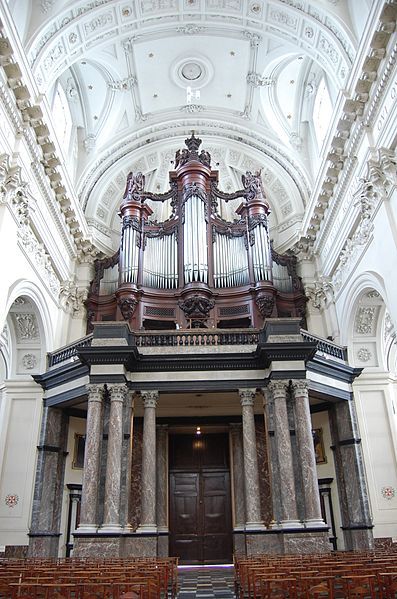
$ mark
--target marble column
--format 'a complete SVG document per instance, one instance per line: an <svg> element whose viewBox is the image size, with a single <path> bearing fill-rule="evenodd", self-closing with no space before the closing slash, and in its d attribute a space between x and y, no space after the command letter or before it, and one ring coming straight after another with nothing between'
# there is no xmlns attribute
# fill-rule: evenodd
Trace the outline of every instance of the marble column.
<svg viewBox="0 0 397 599"><path fill-rule="evenodd" d="M234 530L244 530L245 524L245 507L244 484L244 463L242 437L242 424L230 424L231 443L233 464L233 484L234 506Z"/></svg>
<svg viewBox="0 0 397 599"><path fill-rule="evenodd" d="M101 438L102 430L102 410L103 394L104 390L102 385L94 384L88 384L88 403L86 433L86 438L83 475L82 496L79 527L77 532L95 532L98 526L97 517L98 483L99 479Z"/></svg>
<svg viewBox="0 0 397 599"><path fill-rule="evenodd" d="M246 515L245 530L265 528L261 517L259 486L259 477L257 457L254 411L254 402L256 391L255 389L243 389L239 391L242 410L243 445L244 479Z"/></svg>
<svg viewBox="0 0 397 599"><path fill-rule="evenodd" d="M302 528L302 523L298 520L296 500L296 494L290 433L287 409L287 397L289 381L283 380L274 380L269 383L268 388L271 393L274 407L273 412L275 441L280 480L280 508L278 511L280 515L280 520L279 525L283 528Z"/></svg>
<svg viewBox="0 0 397 599"><path fill-rule="evenodd" d="M305 510L305 527L324 527L325 525L321 513L321 509L316 466L309 401L307 380L292 380L292 388L295 405L295 426L303 483L302 487Z"/></svg>
<svg viewBox="0 0 397 599"><path fill-rule="evenodd" d="M159 394L158 391L141 391L144 408L143 441L142 450L142 471L141 484L142 488L141 501L141 522L136 532L157 532L156 515L156 416L155 412Z"/></svg>
<svg viewBox="0 0 397 599"><path fill-rule="evenodd" d="M123 384L109 384L108 388L110 395L110 404L109 425L106 470L104 508L104 517L101 529L108 532L117 531L121 528L120 521L120 502L121 480L121 458L123 435L123 406L127 393L127 388L124 382Z"/></svg>

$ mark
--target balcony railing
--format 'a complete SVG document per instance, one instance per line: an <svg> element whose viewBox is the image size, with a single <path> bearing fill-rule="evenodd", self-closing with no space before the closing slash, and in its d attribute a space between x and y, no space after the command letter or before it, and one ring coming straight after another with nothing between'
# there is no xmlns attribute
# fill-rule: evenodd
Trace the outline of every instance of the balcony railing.
<svg viewBox="0 0 397 599"><path fill-rule="evenodd" d="M133 333L133 338L137 347L145 348L152 347L209 347L233 345L257 345L260 331L256 329L240 329L236 330L214 329L197 330L176 330L160 332L156 331L141 331ZM92 334L48 354L48 367L58 366L63 363L77 359L78 349L91 345L93 336ZM347 361L347 349L304 330L300 330L304 341L317 342L317 350L331 357Z"/></svg>
<svg viewBox="0 0 397 599"><path fill-rule="evenodd" d="M173 346L177 347L202 346L248 345L255 345L258 343L259 331L255 329L223 330L225 329L197 329L195 330L179 330L163 332L139 332L135 333L135 338L137 347Z"/></svg>
<svg viewBox="0 0 397 599"><path fill-rule="evenodd" d="M317 342L317 351L341 360L347 361L347 348L336 344L331 341L318 336L312 334L305 330L301 329L301 335L305 341L313 342Z"/></svg>
<svg viewBox="0 0 397 599"><path fill-rule="evenodd" d="M82 347L90 346L93 338L93 334L90 334L55 351L47 353L47 358L48 368L58 365L64 362L71 361L77 358L77 354L78 350Z"/></svg>

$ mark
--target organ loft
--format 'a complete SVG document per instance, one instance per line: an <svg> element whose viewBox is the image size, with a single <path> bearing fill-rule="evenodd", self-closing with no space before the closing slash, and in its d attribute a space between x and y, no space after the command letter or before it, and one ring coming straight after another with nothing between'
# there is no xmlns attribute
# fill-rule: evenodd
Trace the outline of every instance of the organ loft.
<svg viewBox="0 0 397 599"><path fill-rule="evenodd" d="M335 467L346 548L363 549L372 547L372 528L367 502L360 444L353 443L356 419L351 384L360 371L348 365L344 349L305 331L305 296L293 255L279 255L272 247L269 232L269 207L259 173L245 173L240 190L227 194L218 188L218 171L212 170L210 153L200 149L201 141L193 134L176 154L168 192L159 194L146 191L143 173L129 174L120 208L121 236L119 250L113 256L97 261L86 305L88 327L87 336L49 355L48 371L34 378L44 388L46 407L41 431L43 447L66 447L68 426L77 421L86 431L82 485L71 485L67 546L76 556L177 556L182 563L229 563L235 554L327 552L337 543L330 487L317 479L311 411L328 413L335 451ZM52 473L54 467L61 471L66 451L59 451L56 463L44 452L37 469L29 552L31 556L57 554L62 487ZM167 218L158 222L154 217L159 202L165 203ZM363 499L359 510L347 500L353 495ZM43 528L43 513L49 525Z"/></svg>
<svg viewBox="0 0 397 599"><path fill-rule="evenodd" d="M200 147L202 142L193 134L185 141L186 147L175 154L175 170L170 173L170 189L166 193L156 194L145 190L145 176L141 173L129 173L120 211L122 226L120 249L113 257L98 261L87 304L89 332L94 321L126 319L134 329L242 328L262 326L265 317L300 317L305 324L305 297L302 284L296 273L296 261L293 255L280 255L272 248L269 233L269 207L259 173L248 172L242 176L243 188L233 193L225 193L218 188L218 172L211 169L211 155ZM164 222L156 222L150 217L153 213L150 202L169 202L171 214ZM222 217L222 204L241 199L236 211L236 218L231 222Z"/></svg>

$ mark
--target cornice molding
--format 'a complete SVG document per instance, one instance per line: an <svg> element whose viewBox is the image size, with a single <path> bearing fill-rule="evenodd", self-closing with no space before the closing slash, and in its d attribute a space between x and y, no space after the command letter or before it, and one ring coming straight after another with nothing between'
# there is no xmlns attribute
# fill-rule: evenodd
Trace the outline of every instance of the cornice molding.
<svg viewBox="0 0 397 599"><path fill-rule="evenodd" d="M15 56L11 41L7 37L4 31L4 25L0 20L0 44L3 49L0 64L9 87L0 82L0 98L14 127L15 134L23 135L31 157L31 167L37 184L42 193L59 234L71 259L78 258L82 261L95 258L99 254L88 238L84 237L84 232L79 222L80 218L72 207L73 201L68 197L67 184L63 179L63 174L60 168L62 161L57 155L56 147L52 139L49 128L46 123L43 109L32 97L24 78L22 71Z"/></svg>
<svg viewBox="0 0 397 599"><path fill-rule="evenodd" d="M393 2L385 2L375 31L371 39L369 51L363 60L361 72L357 75L352 94L346 98L341 109L341 115L336 126L336 133L331 142L330 150L327 157L328 165L321 184L312 201L312 214L296 247L296 254L306 249L309 255L320 252L326 239L347 187L354 174L354 157L366 131L366 127L372 121L379 106L396 60L396 43L390 51L387 63L383 62L390 41L395 30L397 17L397 5ZM380 70L382 74L378 82L377 77Z"/></svg>

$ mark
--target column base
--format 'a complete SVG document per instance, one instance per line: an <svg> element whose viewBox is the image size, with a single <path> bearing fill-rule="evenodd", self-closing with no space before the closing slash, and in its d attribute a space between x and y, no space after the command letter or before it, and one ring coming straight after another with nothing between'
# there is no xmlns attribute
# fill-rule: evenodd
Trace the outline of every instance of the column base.
<svg viewBox="0 0 397 599"><path fill-rule="evenodd" d="M247 531L266 530L266 528L262 520L259 522L247 522L245 525L245 530Z"/></svg>
<svg viewBox="0 0 397 599"><path fill-rule="evenodd" d="M147 524L145 525L141 525L136 529L136 533L139 534L155 534L158 532L157 525L153 524Z"/></svg>
<svg viewBox="0 0 397 599"><path fill-rule="evenodd" d="M93 524L82 524L84 525L79 525L76 531L74 532L82 533L93 534L97 533L98 529L98 526Z"/></svg>
<svg viewBox="0 0 397 599"><path fill-rule="evenodd" d="M298 520L281 520L279 523L279 527L282 529L299 529L304 528L304 526L302 522Z"/></svg>
<svg viewBox="0 0 397 599"><path fill-rule="evenodd" d="M113 524L109 523L100 527L98 530L98 534L105 533L118 533L122 531L122 527L118 524Z"/></svg>
<svg viewBox="0 0 397 599"><path fill-rule="evenodd" d="M327 529L329 528L325 523L323 519L309 519L304 521L304 526L307 528L317 528L315 529L322 528L322 527Z"/></svg>
<svg viewBox="0 0 397 599"><path fill-rule="evenodd" d="M157 532L161 533L165 533L168 534L169 532L169 530L167 526L158 526L157 528Z"/></svg>

